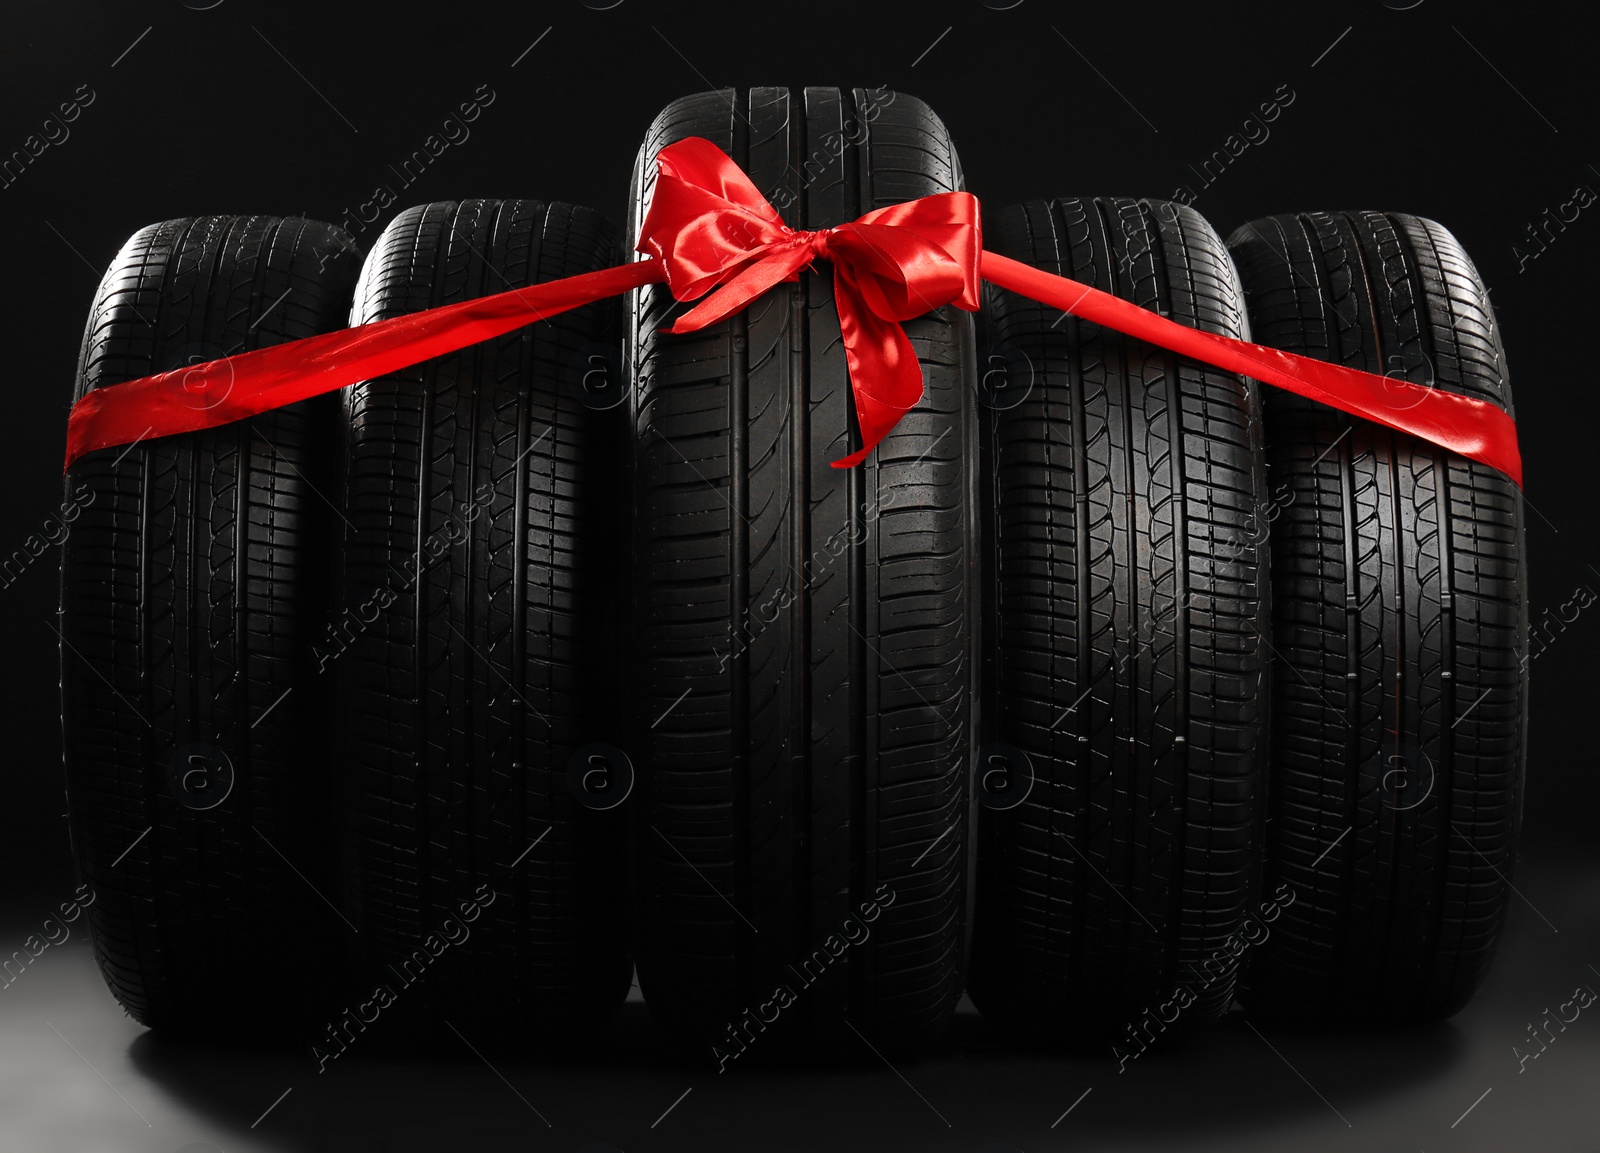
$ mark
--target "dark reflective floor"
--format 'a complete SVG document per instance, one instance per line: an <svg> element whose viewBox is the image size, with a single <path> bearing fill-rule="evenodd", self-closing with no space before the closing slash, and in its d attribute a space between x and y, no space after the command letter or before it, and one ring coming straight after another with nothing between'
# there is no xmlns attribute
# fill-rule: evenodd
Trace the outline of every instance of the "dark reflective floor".
<svg viewBox="0 0 1600 1153"><path fill-rule="evenodd" d="M1531 846L1516 881L1520 894L1497 966L1479 998L1453 1021L1420 1032L1350 1036L1253 1027L1237 1010L1221 1030L1176 1049L1147 1055L1120 1073L1110 1058L1019 1054L1000 1047L968 1009L943 1052L890 1069L864 1049L856 1066L835 1070L737 1070L722 1075L667 1048L635 998L591 1046L539 1064L493 1055L486 1062L461 1043L419 1059L389 1055L362 1039L323 1072L305 1050L253 1051L173 1041L142 1029L123 1015L103 987L82 931L43 952L0 995L0 1150L142 1153L269 1150L306 1151L536 1149L596 1153L612 1150L917 1150L938 1151L1137 1150L1586 1151L1600 1147L1600 1003L1537 1047L1528 1034L1582 984L1600 985L1600 864L1560 848ZM37 910L9 909L0 921L0 955L20 947L52 908L46 901Z"/></svg>

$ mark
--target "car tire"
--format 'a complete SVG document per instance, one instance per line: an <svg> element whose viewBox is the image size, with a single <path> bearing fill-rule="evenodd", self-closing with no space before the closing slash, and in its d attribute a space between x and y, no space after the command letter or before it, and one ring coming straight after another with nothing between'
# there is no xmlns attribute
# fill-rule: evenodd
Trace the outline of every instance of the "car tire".
<svg viewBox="0 0 1600 1153"><path fill-rule="evenodd" d="M841 471L828 464L859 446L831 276L805 274L709 329L680 337L661 332L678 307L663 286L638 292L626 328L634 382L632 687L640 763L636 896L640 985L653 1012L681 1040L707 1046L721 1069L751 1053L783 1054L917 1049L944 1032L961 992L966 912L976 553L971 507L972 321L950 305L904 325L924 368L926 394L862 466ZM711 139L745 170L793 228L840 225L875 207L962 188L960 165L943 124L917 99L881 90L756 88L680 98L658 116L639 154L629 215L631 236L651 203L657 151L690 135Z"/></svg>
<svg viewBox="0 0 1600 1153"><path fill-rule="evenodd" d="M66 474L67 505L78 509L63 546L60 632L64 754L73 843L100 969L117 1000L144 1025L236 1037L302 1027L338 984L346 927L338 920L327 789L327 733L310 656L331 571L334 399L317 398L216 428L103 449L79 459ZM121 382L342 327L359 263L354 241L333 225L296 218L213 216L170 220L135 232L109 267L89 312L74 397ZM286 964L283 950L302 952L307 934L334 944Z"/></svg>
<svg viewBox="0 0 1600 1153"><path fill-rule="evenodd" d="M620 449L619 302L601 301L353 387L345 399L343 610L318 652L334 671L341 711L353 915L361 929L362 968L408 1006L398 1015L428 1036L444 1021L475 1043L542 1044L600 1024L625 998L632 972L627 950L626 847L626 766L619 762L611 798L569 783L569 769L594 751L621 754L608 652L614 650ZM426 204L400 213L375 244L358 285L351 323L363 324L618 264L614 231L591 209L529 200L479 199Z"/></svg>
<svg viewBox="0 0 1600 1153"><path fill-rule="evenodd" d="M1260 409L1253 383L992 287L986 297L980 470L986 577L985 741L974 780L980 797L979 893L970 994L986 1020L1004 1034L1032 1042L1140 1053L1152 1039L1218 1021L1232 1000L1238 961L1230 953L1253 907L1263 805L1269 610ZM1240 339L1248 336L1241 291L1222 241L1198 214L1174 203L1124 198L1077 198L1035 202L985 215L986 248L1122 297L1188 325Z"/></svg>
<svg viewBox="0 0 1600 1153"><path fill-rule="evenodd" d="M1272 796L1265 883L1293 895L1269 939L1251 954L1244 999L1253 1013L1300 1023L1428 1021L1450 1016L1465 1004L1488 971L1509 899L1520 811L1526 735L1527 598L1523 513L1519 488L1502 474L1437 447L1287 394L1272 394L1266 412L1269 468L1287 498L1272 525L1276 643L1286 668L1275 680ZM1350 212L1274 216L1245 225L1231 236L1258 340L1275 347L1474 397L1512 411L1504 355L1487 290L1458 242L1436 222L1398 213Z"/></svg>

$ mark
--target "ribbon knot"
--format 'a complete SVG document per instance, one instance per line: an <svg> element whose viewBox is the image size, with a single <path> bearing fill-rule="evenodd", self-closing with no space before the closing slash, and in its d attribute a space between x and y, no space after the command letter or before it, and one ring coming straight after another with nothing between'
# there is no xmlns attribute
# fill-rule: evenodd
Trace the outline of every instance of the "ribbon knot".
<svg viewBox="0 0 1600 1153"><path fill-rule="evenodd" d="M669 333L698 331L742 309L778 283L794 281L820 257L834 265L834 296L862 443L859 450L832 464L842 469L861 462L923 395L922 369L901 323L950 304L971 312L978 310L981 243L978 200L967 192L943 193L867 212L853 222L815 230L792 229L735 163L710 141L691 137L663 148L657 155L658 178L636 249L660 260L670 292L680 302L706 297L675 321Z"/></svg>

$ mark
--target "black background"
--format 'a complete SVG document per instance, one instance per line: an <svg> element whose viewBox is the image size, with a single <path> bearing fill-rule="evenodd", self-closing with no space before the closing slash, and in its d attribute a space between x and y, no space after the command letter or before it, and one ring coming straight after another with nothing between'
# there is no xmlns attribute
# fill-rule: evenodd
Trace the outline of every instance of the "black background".
<svg viewBox="0 0 1600 1153"><path fill-rule="evenodd" d="M1600 551L1592 541L1597 400L1593 272L1600 249L1600 201L1580 211L1537 257L1527 229L1585 187L1600 191L1593 6L1394 0L1333 3L1071 4L1045 2L661 4L635 0L433 5L172 0L168 2L7 3L0 24L0 158L20 149L85 84L95 99L0 195L0 384L6 409L0 428L0 560L22 546L58 507L65 421L82 324L101 271L136 227L173 216L238 212L298 214L351 224L383 185L397 196L357 237L365 249L399 210L426 200L518 195L590 204L619 220L633 154L652 117L670 98L711 87L760 84L886 86L925 98L951 127L972 190L987 205L1062 194L1171 196L1181 186L1223 235L1250 218L1286 210L1375 208L1429 215L1457 234L1491 286L1512 372L1526 473L1532 618L1569 600L1580 584L1600 592ZM5 787L0 797L0 905L69 885L57 704L57 550L50 549L0 593ZM1524 851L1587 836L1600 794L1592 751L1600 607L1593 607L1547 644L1535 662ZM495 98L420 178L407 187L394 170L485 84ZM1193 172L1284 85L1294 100L1208 188Z"/></svg>
<svg viewBox="0 0 1600 1153"><path fill-rule="evenodd" d="M20 148L85 83L95 100L0 196L6 445L0 459L0 555L9 555L57 509L64 426L82 323L100 274L128 235L147 222L196 213L259 212L359 221L383 185L397 196L358 237L365 248L403 207L434 199L519 195L589 204L620 220L634 150L653 116L670 98L711 87L781 84L885 85L925 98L950 125L972 190L989 205L1063 194L1170 196L1183 185L1219 232L1274 211L1364 208L1407 211L1439 219L1461 239L1491 287L1511 365L1526 472L1533 619L1567 601L1580 583L1600 591L1600 552L1591 545L1595 420L1600 407L1592 350L1600 202L1583 211L1536 256L1526 230L1584 186L1600 191L1591 7L1396 0L1306 6L1277 3L1177 4L946 3L666 4L604 0L456 5L256 2L24 4L11 0L0 37L0 157ZM55 633L57 557L51 549L1 592L7 781L0 813L0 893L56 884L68 871L60 777ZM1530 841L1585 830L1600 801L1600 780L1587 744L1596 700L1592 653L1600 641L1600 608L1569 626L1531 664L1533 715L1525 830ZM495 99L409 187L394 170L486 83ZM1283 85L1295 98L1208 188L1193 172Z"/></svg>

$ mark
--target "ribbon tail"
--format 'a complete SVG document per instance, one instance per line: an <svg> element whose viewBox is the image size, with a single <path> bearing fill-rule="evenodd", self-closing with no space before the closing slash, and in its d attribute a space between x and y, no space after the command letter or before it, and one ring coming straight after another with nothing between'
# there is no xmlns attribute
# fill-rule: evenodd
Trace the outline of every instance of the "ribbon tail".
<svg viewBox="0 0 1600 1153"><path fill-rule="evenodd" d="M862 444L859 450L831 463L833 468L850 468L862 462L922 397L924 385L921 367L912 344L899 323L882 318L866 307L855 283L843 265L835 263L835 299Z"/></svg>
<svg viewBox="0 0 1600 1153"><path fill-rule="evenodd" d="M982 253L980 268L983 278L1001 287L1071 314L1234 373L1238 373L1425 440L1496 469L1521 487L1522 469L1515 424L1509 415L1491 403L1415 383L1370 373L1185 326L1102 291L991 252Z"/></svg>
<svg viewBox="0 0 1600 1153"><path fill-rule="evenodd" d="M160 436L212 428L392 372L506 333L528 324L666 278L662 263L652 258L269 347L96 389L79 400L70 411L64 471L85 453Z"/></svg>

